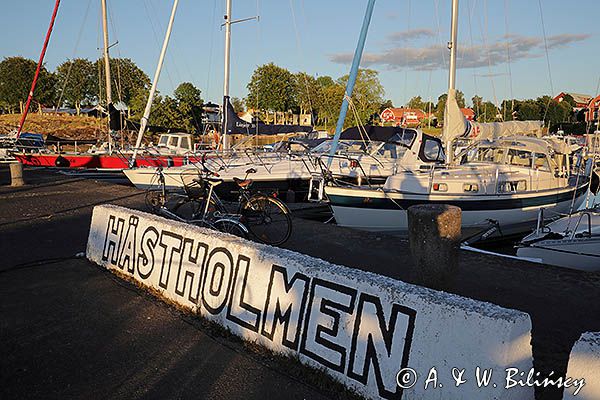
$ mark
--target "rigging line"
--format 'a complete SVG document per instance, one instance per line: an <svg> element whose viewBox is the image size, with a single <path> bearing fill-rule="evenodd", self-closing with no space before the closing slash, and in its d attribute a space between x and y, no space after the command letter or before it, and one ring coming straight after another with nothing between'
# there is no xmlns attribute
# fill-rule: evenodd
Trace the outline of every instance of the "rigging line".
<svg viewBox="0 0 600 400"><path fill-rule="evenodd" d="M482 26L482 19L478 18L483 45L487 56L488 66L488 73L490 76L490 81L492 88L492 93L495 107L498 112L500 111L498 107L498 100L495 86L494 77L492 76L492 72L491 55L489 43L487 39L488 29L489 31L488 18L488 1L486 0L484 2L484 21ZM484 109L484 112L487 112L487 109Z"/></svg>
<svg viewBox="0 0 600 400"><path fill-rule="evenodd" d="M409 99L408 92L408 68L405 68L404 73L405 71L404 78L404 92L405 104L407 105L408 102L410 98ZM411 4L410 0L408 0L407 3L407 31L410 32L411 26L410 27L411 15ZM404 38L405 46L407 49L408 47L408 35Z"/></svg>
<svg viewBox="0 0 600 400"><path fill-rule="evenodd" d="M91 0L89 0L85 11L83 20L79 30L72 56L71 61L73 61L75 57L77 50L79 46L84 27L86 24L87 19L91 4ZM58 110L61 105L63 96L71 74L74 63L70 62L64 84L61 90L55 111L55 115L58 114Z"/></svg>
<svg viewBox="0 0 600 400"><path fill-rule="evenodd" d="M151 16L150 13L147 3L148 0L144 0L143 2L147 17L153 33L156 46L160 48L158 36L155 25ZM167 78L172 88L174 88L174 86L173 81L169 72L168 64L167 66L166 63L163 67L164 71L167 76ZM162 28L159 21L157 21L158 28L159 27L162 31Z"/></svg>
<svg viewBox="0 0 600 400"><path fill-rule="evenodd" d="M121 71L121 63L122 55L120 51L120 46L116 46L116 50L118 55L119 60L115 60L115 62L117 72L116 77L111 76L117 90L117 95L119 102L123 102ZM109 15L110 16L109 21L112 30L113 38L119 38L116 27L116 20L113 15L112 11L112 7L107 6ZM118 44L118 39L114 42ZM110 63L110 57L109 59L109 65Z"/></svg>
<svg viewBox="0 0 600 400"><path fill-rule="evenodd" d="M551 70L549 55L549 51L548 47L544 20L542 7L541 0L538 0L539 9L543 35L546 58L551 91L546 107L543 118L543 121L545 121L549 107L553 98L552 97L554 91Z"/></svg>
<svg viewBox="0 0 600 400"><path fill-rule="evenodd" d="M476 4L477 0L474 0L471 7L471 0L468 1L469 10L468 15L469 33L470 45L472 49L474 49L474 45L472 25L472 19L474 12L476 8ZM475 94L479 96L478 90L477 75L475 69L473 69L473 75ZM477 116L479 117L481 111L480 106L481 101L476 104L473 104Z"/></svg>
<svg viewBox="0 0 600 400"><path fill-rule="evenodd" d="M435 19L437 24L437 31L438 39L440 43L441 47L441 52L440 52L442 60L442 65L446 67L446 58L445 56L447 48L442 38L439 11L439 0L434 0Z"/></svg>
<svg viewBox="0 0 600 400"><path fill-rule="evenodd" d="M297 26L296 18L293 4L291 0L289 0L289 3L292 16L292 20L296 38L296 42L297 50L300 56L301 64L304 64L304 55L302 49L300 37ZM311 95L308 83L307 74L301 72L305 87L308 100L309 109L312 116L313 110L312 104Z"/></svg>
<svg viewBox="0 0 600 400"><path fill-rule="evenodd" d="M261 29L260 20L258 20L256 27L257 41L257 45L255 55L255 64L257 66L262 53L262 33ZM257 115L257 120L255 126L255 130L257 136L258 134L258 120L260 115L259 108L259 104L260 90L256 90L255 97L255 111ZM260 5L259 0L256 0L256 11L257 15L260 15ZM266 123L268 121L268 111L266 111L265 116ZM256 88L260 88L262 86L260 81ZM276 118L276 114L274 114L274 118Z"/></svg>
<svg viewBox="0 0 600 400"><path fill-rule="evenodd" d="M512 118L512 114L514 111L514 99L513 88L512 75L511 58L510 45L509 32L508 15L509 11L508 6L508 0L504 0L505 22L505 28L506 44L507 62L508 76L509 90L511 101L511 120ZM506 120L506 116L504 116L504 120ZM504 108L506 112L506 107L504 107Z"/></svg>
<svg viewBox="0 0 600 400"><path fill-rule="evenodd" d="M212 24L213 27L210 32L210 39L208 59L207 77L206 84L206 89L207 97L210 92L210 87L212 67L212 60L214 44L214 38L215 28ZM211 20L213 23L216 19L216 4L217 0L213 0L213 5L212 16Z"/></svg>
<svg viewBox="0 0 600 400"><path fill-rule="evenodd" d="M104 88L102 84L102 68L101 64L102 54L101 48L102 48L100 36L101 29L102 14L102 10L99 8L98 12L99 14L97 21L97 30L96 28L97 36L97 49L100 54L96 63L98 68L98 105L102 104L103 94L103 90Z"/></svg>

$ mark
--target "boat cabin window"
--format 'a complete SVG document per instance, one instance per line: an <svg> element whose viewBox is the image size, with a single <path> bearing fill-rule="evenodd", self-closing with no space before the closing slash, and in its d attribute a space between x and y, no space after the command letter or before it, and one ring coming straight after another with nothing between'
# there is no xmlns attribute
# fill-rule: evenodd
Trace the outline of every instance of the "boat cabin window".
<svg viewBox="0 0 600 400"><path fill-rule="evenodd" d="M159 141L159 145L167 146L169 138L168 136L161 135Z"/></svg>
<svg viewBox="0 0 600 400"><path fill-rule="evenodd" d="M178 147L186 149L190 149L189 137L184 137L182 138L181 139L180 146Z"/></svg>
<svg viewBox="0 0 600 400"><path fill-rule="evenodd" d="M513 149L508 149L508 163L512 165L526 167L532 167L532 153L528 151Z"/></svg>
<svg viewBox="0 0 600 400"><path fill-rule="evenodd" d="M548 159L546 155L547 154L539 153L534 153L534 163L535 169L550 171L550 167Z"/></svg>
<svg viewBox="0 0 600 400"><path fill-rule="evenodd" d="M405 154L408 149L403 145L398 144L394 143L385 143L378 149L377 149L376 153L371 155L377 156L381 156L387 158L391 158L395 159L400 158Z"/></svg>
<svg viewBox="0 0 600 400"><path fill-rule="evenodd" d="M429 162L438 161L444 161L445 158L442 145L439 141L427 138L425 138L422 147L422 155L426 161L431 161Z"/></svg>
<svg viewBox="0 0 600 400"><path fill-rule="evenodd" d="M401 133L398 133L388 140L388 142L394 142L403 145L407 147L411 147L416 136L416 132L411 130L405 130Z"/></svg>
<svg viewBox="0 0 600 400"><path fill-rule="evenodd" d="M169 146L177 147L178 141L178 137L174 136L169 138Z"/></svg>

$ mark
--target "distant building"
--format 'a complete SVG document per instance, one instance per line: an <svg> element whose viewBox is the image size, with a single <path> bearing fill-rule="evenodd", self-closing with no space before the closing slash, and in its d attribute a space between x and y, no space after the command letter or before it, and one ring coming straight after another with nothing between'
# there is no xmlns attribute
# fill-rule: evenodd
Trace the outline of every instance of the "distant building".
<svg viewBox="0 0 600 400"><path fill-rule="evenodd" d="M585 121L587 122L591 122L598 121L600 105L600 95L599 95L592 99L591 99L589 103L585 112Z"/></svg>
<svg viewBox="0 0 600 400"><path fill-rule="evenodd" d="M422 110L418 109L406 108L386 108L381 112L380 117L383 122L392 123L396 125L409 126L417 126L425 119L431 115L426 113Z"/></svg>
<svg viewBox="0 0 600 400"><path fill-rule="evenodd" d="M555 96L554 100L558 102L562 102L565 96L570 95L573 99L575 103L574 110L576 112L586 108L591 100L592 100L592 96L584 94L575 93L567 92L562 92Z"/></svg>

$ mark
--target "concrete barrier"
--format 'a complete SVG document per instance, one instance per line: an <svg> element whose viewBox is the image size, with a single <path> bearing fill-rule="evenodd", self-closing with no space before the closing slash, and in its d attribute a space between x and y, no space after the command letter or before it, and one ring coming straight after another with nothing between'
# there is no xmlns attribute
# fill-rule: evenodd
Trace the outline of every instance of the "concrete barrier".
<svg viewBox="0 0 600 400"><path fill-rule="evenodd" d="M580 339L575 344L570 355L567 372L564 383L569 385L565 388L563 400L579 399L580 400L595 400L600 399L600 332L588 332L581 335ZM582 379L584 385L582 388Z"/></svg>
<svg viewBox="0 0 600 400"><path fill-rule="evenodd" d="M516 379L521 370L525 375L533 367L530 340L531 322L527 314L493 305L404 283L384 276L336 265L294 252L250 242L228 235L168 220L141 212L114 206L99 206L94 208L87 248L87 257L92 261L132 278L168 299L220 324L247 340L256 342L278 352L297 355L300 361L324 371L368 398L402 399L533 399L533 388L521 386L508 380L508 375Z"/></svg>

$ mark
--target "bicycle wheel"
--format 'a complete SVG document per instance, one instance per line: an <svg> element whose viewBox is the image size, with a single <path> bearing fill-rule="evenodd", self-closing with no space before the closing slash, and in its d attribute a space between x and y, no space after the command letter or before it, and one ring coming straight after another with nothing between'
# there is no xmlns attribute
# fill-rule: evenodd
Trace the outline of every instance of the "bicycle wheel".
<svg viewBox="0 0 600 400"><path fill-rule="evenodd" d="M231 234L246 239L248 236L247 231L243 227L241 223L237 221L228 219L223 219L215 222L214 225L219 231Z"/></svg>
<svg viewBox="0 0 600 400"><path fill-rule="evenodd" d="M285 204L275 198L260 194L251 197L246 204L243 205L242 210L243 221L252 235L254 237L261 242L270 245L279 245L287 241L291 235L292 229L291 213Z"/></svg>
<svg viewBox="0 0 600 400"><path fill-rule="evenodd" d="M160 208L165 204L166 200L164 195L161 190L148 190L145 195L145 204L149 211L153 213L157 213Z"/></svg>

